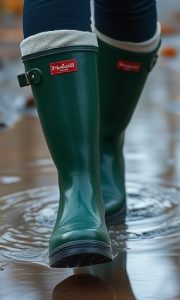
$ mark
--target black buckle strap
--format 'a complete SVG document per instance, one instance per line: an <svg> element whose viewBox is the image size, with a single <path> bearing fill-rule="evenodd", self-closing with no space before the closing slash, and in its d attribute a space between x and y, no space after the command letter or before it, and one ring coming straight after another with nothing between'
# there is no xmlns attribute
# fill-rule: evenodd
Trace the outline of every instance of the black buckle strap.
<svg viewBox="0 0 180 300"><path fill-rule="evenodd" d="M39 84L42 78L42 74L40 70L36 68L33 69L29 71L24 73L17 76L20 87L29 86L27 85L35 84L35 85Z"/></svg>

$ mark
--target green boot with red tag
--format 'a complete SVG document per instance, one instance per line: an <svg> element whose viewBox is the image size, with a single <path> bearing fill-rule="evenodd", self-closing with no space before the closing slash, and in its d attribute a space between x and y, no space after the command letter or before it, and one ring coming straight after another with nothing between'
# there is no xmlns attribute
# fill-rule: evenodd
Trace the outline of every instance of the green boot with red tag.
<svg viewBox="0 0 180 300"><path fill-rule="evenodd" d="M97 47L85 45L85 46L78 45L76 46L55 48L30 54L23 56L23 60L26 72L18 76L20 86L31 85L42 127L50 152L56 166L58 173L60 196L59 207L55 224L54 229L51 235L49 245L49 254L50 266L55 267L72 267L104 263L111 261L113 257L109 235L105 223L105 211L101 193L99 169L99 100L97 70ZM24 44L25 53L29 45ZM31 36L28 43L31 45ZM67 33L64 38L67 39Z"/></svg>
<svg viewBox="0 0 180 300"><path fill-rule="evenodd" d="M126 200L125 177L125 170L123 152L123 148L125 135L125 131L130 121L150 71L151 71L155 64L157 59L157 53L159 45L152 51L145 53L141 53L124 50L113 46L99 39L99 45L98 68L99 76L100 98L100 171L102 191L106 214L106 223L111 225L113 224L117 224L124 220L126 215Z"/></svg>

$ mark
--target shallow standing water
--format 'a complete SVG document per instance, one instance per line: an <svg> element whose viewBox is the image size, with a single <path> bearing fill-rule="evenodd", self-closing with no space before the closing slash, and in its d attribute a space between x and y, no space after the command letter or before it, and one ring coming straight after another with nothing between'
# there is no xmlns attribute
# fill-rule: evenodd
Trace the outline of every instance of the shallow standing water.
<svg viewBox="0 0 180 300"><path fill-rule="evenodd" d="M128 212L125 224L109 227L114 253L114 263L74 269L49 269L48 264L48 256L47 251L48 239L52 229L58 204L58 194L56 173L42 135L38 119L27 115L11 130L2 132L0 136L0 228L0 299L5 300L25 299L29 300L86 299L167 300L180 300L180 171L180 90L179 86L180 78L179 64L180 58L180 47L176 36L165 38L162 45L174 45L178 51L177 57L170 59L160 58L159 63L151 75L136 112L127 133L125 151L128 200Z"/></svg>

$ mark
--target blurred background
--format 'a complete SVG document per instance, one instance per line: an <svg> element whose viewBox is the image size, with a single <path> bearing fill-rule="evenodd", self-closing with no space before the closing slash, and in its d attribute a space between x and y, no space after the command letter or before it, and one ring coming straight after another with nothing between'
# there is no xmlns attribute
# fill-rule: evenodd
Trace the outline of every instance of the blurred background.
<svg viewBox="0 0 180 300"><path fill-rule="evenodd" d="M0 130L11 127L17 122L27 108L29 113L35 114L34 108L34 104L29 88L19 89L17 82L16 77L23 69L19 47L19 42L23 39L22 26L22 20L23 0L0 0ZM162 32L164 37L175 35L178 35L180 31L180 5L179 0L158 0L157 3L159 16L162 26ZM173 41L170 40L169 48L164 51L163 55L167 57L172 57L177 55L178 49L173 49Z"/></svg>
<svg viewBox="0 0 180 300"><path fill-rule="evenodd" d="M0 0L0 300L81 299L172 300L180 300L180 184L180 0L157 0L159 18L162 28L162 44L159 54L159 60L150 76L130 125L127 131L125 151L128 200L128 213L125 224L110 229L110 235L115 253L120 253L112 264L78 270L53 270L48 267L48 240L54 224L58 200L57 179L56 172L43 137L34 102L29 88L20 89L17 82L17 75L24 72L18 43L23 39L22 28L22 0ZM84 281L84 288L80 283Z"/></svg>
<svg viewBox="0 0 180 300"><path fill-rule="evenodd" d="M35 114L34 107L34 103L31 97L31 93L29 88L21 89L18 86L16 78L17 74L24 70L20 60L21 58L19 47L19 42L23 39L22 26L22 20L23 0L0 0L0 130L11 127L17 122L24 112L24 109L30 113ZM179 34L180 28L180 19L179 0L160 0L157 1L159 17L162 25L162 31L164 36L168 36L176 34ZM172 57L178 49L173 49L173 43L170 48L165 50L164 56Z"/></svg>
<svg viewBox="0 0 180 300"><path fill-rule="evenodd" d="M0 0L0 130L3 130L7 128L11 128L20 118L24 111L22 110L32 104L31 94L29 89L24 89L20 90L18 86L17 79L17 74L23 71L22 65L20 61L21 55L20 56L19 43L23 39L22 28L22 18L23 0L17 0L13 1L11 0Z"/></svg>

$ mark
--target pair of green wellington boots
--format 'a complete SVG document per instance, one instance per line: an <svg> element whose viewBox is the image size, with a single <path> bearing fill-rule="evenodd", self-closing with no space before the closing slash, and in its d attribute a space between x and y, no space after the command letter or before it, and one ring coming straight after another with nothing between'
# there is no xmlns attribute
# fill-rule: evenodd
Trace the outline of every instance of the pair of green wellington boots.
<svg viewBox="0 0 180 300"><path fill-rule="evenodd" d="M109 262L113 260L111 244L106 224L117 224L125 218L126 208L126 201L123 152L124 133L137 103L148 74L154 65L157 57L156 50L142 54L134 53L118 49L99 41L99 54L95 46L76 46L56 48L27 55L22 57L25 67L25 73L18 76L20 87L31 85L42 127L50 152L58 172L60 199L56 222L49 243L49 258L51 267L74 267Z"/></svg>

